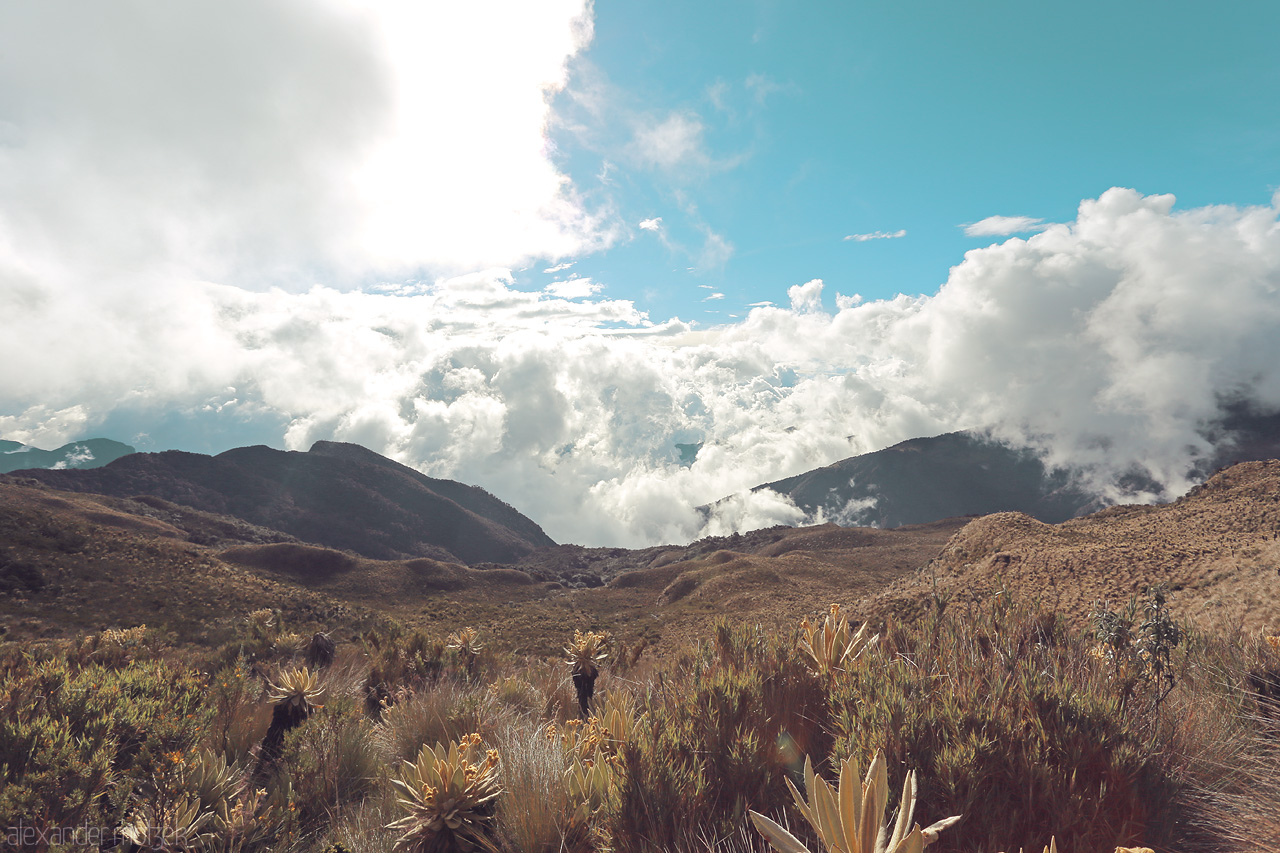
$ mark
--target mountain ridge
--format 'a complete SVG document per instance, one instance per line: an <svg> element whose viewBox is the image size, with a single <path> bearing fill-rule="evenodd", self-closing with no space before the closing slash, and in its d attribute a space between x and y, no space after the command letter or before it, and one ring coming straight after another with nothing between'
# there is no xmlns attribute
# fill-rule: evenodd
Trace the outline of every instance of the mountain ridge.
<svg viewBox="0 0 1280 853"><path fill-rule="evenodd" d="M408 559L422 557L453 562L513 562L533 550L555 544L538 525L483 490L458 484L449 486L389 460L371 461L372 451L325 443L309 452L281 451L260 445L233 449L214 456L177 451L131 454L99 469L71 471L23 470L16 473L58 489L126 497L149 495L207 512L232 516L320 545L351 551L372 559ZM450 493L450 498L433 489L433 485Z"/></svg>
<svg viewBox="0 0 1280 853"><path fill-rule="evenodd" d="M980 431L971 430L910 439L886 448L850 457L793 476L754 486L751 491L771 490L792 500L812 520L832 520L840 524L885 527L927 523L949 517L985 515L998 512L1022 512L1045 523L1058 523L1099 510L1113 503L1083 487L1074 471L1064 468L1048 469L1033 449L1010 446ZM1216 471L1238 463L1280 457L1280 414L1257 413L1243 406L1228 406L1223 417L1202 431L1214 450L1187 474L1203 482ZM1128 472L1117 483L1126 494L1160 494L1163 489L1141 470ZM716 503L702 509L712 512Z"/></svg>
<svg viewBox="0 0 1280 853"><path fill-rule="evenodd" d="M53 450L45 450L10 440L0 440L0 473L9 473L16 470L65 468L86 469L101 467L119 458L137 452L132 446L107 438L91 438L68 443Z"/></svg>

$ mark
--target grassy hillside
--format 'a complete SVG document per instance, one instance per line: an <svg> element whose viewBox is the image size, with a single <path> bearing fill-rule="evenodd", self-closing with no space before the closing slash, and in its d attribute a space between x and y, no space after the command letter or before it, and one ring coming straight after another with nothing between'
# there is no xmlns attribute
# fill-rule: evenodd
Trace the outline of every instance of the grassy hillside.
<svg viewBox="0 0 1280 853"><path fill-rule="evenodd" d="M1118 508L1053 527L1013 513L898 529L782 528L640 551L559 546L530 553L515 565L471 565L426 558L379 560L310 544L269 528L159 500L60 492L20 478L0 478L0 827L82 827L105 847L163 849L154 827L175 829L191 850L392 851L464 849L458 834L501 851L766 851L750 811L784 824L812 851L827 849L791 797L788 781L815 795L804 761L834 784L842 761L885 755L888 819L909 769L918 773L918 824L961 815L930 850L970 853L1039 849L1054 837L1061 851L1112 851L1119 845L1189 853L1280 850L1280 641L1275 614L1274 543L1280 494L1280 463L1238 465L1170 507ZM844 614L865 618L877 641L842 660ZM590 680L589 720L580 722L580 695ZM449 800L456 826L432 817ZM562 649L577 644L576 676ZM413 780L404 759L422 758Z"/></svg>

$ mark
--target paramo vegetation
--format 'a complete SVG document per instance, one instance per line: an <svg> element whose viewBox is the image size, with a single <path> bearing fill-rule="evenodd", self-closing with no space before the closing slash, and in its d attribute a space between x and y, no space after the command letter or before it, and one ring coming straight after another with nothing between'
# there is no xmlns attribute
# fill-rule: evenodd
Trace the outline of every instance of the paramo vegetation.
<svg viewBox="0 0 1280 853"><path fill-rule="evenodd" d="M502 636L463 627L443 638L389 624L336 644L267 610L248 614L239 637L216 650L179 648L142 626L42 644L9 642L0 647L0 822L13 849L80 850L90 833L103 847L139 851L197 851L603 853L672 851L818 853L992 853L1046 849L1074 853L1146 847L1158 852L1275 851L1280 831L1280 639L1266 636L1209 637L1172 622L1155 592L1125 609L1097 605L1091 623L1077 624L999 593L981 605L955 606L938 596L923 619L851 627L838 607L785 633L724 619L674 654L658 659L589 625L574 634L561 658L520 658L504 649Z"/></svg>

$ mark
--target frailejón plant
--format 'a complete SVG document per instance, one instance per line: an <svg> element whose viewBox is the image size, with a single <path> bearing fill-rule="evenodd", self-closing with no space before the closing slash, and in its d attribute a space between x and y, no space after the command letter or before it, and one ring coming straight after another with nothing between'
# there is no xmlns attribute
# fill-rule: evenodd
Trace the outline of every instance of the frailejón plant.
<svg viewBox="0 0 1280 853"><path fill-rule="evenodd" d="M888 800L887 765L882 752L877 752L862 783L857 780L859 770L856 760L851 757L842 762L837 790L833 791L830 785L813 771L811 760L806 756L804 772L808 803L788 778L787 784L801 813L814 829L828 853L918 853L936 840L941 832L962 819L959 815L946 818L923 829L917 824L911 825L916 803L917 788L915 772L910 770L905 780L899 809L890 825L881 824ZM750 819L778 853L811 853L804 845L782 826L755 811L750 811Z"/></svg>
<svg viewBox="0 0 1280 853"><path fill-rule="evenodd" d="M811 660L815 674L830 677L841 670L878 641L879 634L868 636L868 626L864 623L856 633L851 633L847 617L840 615L840 604L832 604L824 621L819 625L812 624L807 618L802 621L799 647Z"/></svg>
<svg viewBox="0 0 1280 853"><path fill-rule="evenodd" d="M434 747L423 746L414 762L405 762L400 777L392 780L400 792L396 802L407 814L387 827L402 832L396 843L396 850L411 853L446 853L475 850L492 851L497 849L485 834L485 826L491 815L493 801L503 792L499 777L499 757L496 750L484 750L480 735L473 733L445 746L439 743Z"/></svg>
<svg viewBox="0 0 1280 853"><path fill-rule="evenodd" d="M594 685L599 673L599 667L609 656L608 639L604 633L592 631L583 632L575 629L573 641L565 647L566 663L569 667L580 707L581 714L584 719L588 718L590 701L594 693Z"/></svg>
<svg viewBox="0 0 1280 853"><path fill-rule="evenodd" d="M485 648L480 639L479 631L475 627L467 626L449 635L446 642L447 648L458 653L464 660L468 677L474 678L480 653Z"/></svg>

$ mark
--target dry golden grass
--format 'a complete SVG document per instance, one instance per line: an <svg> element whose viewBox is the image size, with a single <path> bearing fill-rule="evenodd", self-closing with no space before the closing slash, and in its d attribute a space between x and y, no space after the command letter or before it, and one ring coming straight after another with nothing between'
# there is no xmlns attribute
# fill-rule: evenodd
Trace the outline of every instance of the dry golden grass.
<svg viewBox="0 0 1280 853"><path fill-rule="evenodd" d="M1280 628L1280 539L1280 461L1242 463L1220 473L1180 500L1162 507L1117 507L1058 525L1046 525L1019 513L1001 513L977 519L955 535L929 570L894 584L866 607L870 612L908 614L928 608L935 578L939 594L954 596L956 604L984 600L1003 586L1020 598L1037 599L1050 608L1082 619L1096 600L1124 601L1151 585L1163 583L1170 589L1169 604L1177 615L1207 629L1236 629L1274 633Z"/></svg>
<svg viewBox="0 0 1280 853"><path fill-rule="evenodd" d="M12 638L61 637L73 632L144 623L171 631L178 641L213 645L234 633L236 620L259 608L283 609L295 623L326 621L358 623L369 618L368 612L358 614L335 598L223 562L211 549L185 541L183 532L164 522L113 508L89 495L58 492L0 482L0 555L9 566L21 566L40 577L40 588L17 589L0 596L0 613Z"/></svg>
<svg viewBox="0 0 1280 853"><path fill-rule="evenodd" d="M1059 525L1046 525L1014 512L886 530L835 527L782 528L686 546L609 552L604 587L572 589L508 567L470 567L428 559L381 561L294 542L264 543L259 528L239 543L222 538L217 548L196 544L187 530L146 514L146 504L34 487L8 477L0 482L0 557L40 573L45 586L0 595L0 616L13 636L27 639L143 622L171 630L178 641L212 645L231 635L235 620L258 608L280 608L294 630L335 629L344 637L386 619L441 635L472 624L510 653L552 656L578 628L600 629L663 654L700 635L715 617L726 614L776 629L840 601L854 618L924 615L939 595L959 606L985 599L1001 587L1081 619L1097 599L1120 603L1152 583L1167 583L1174 612L1206 628L1241 627L1280 635L1280 461L1238 464L1170 506L1118 507Z"/></svg>

